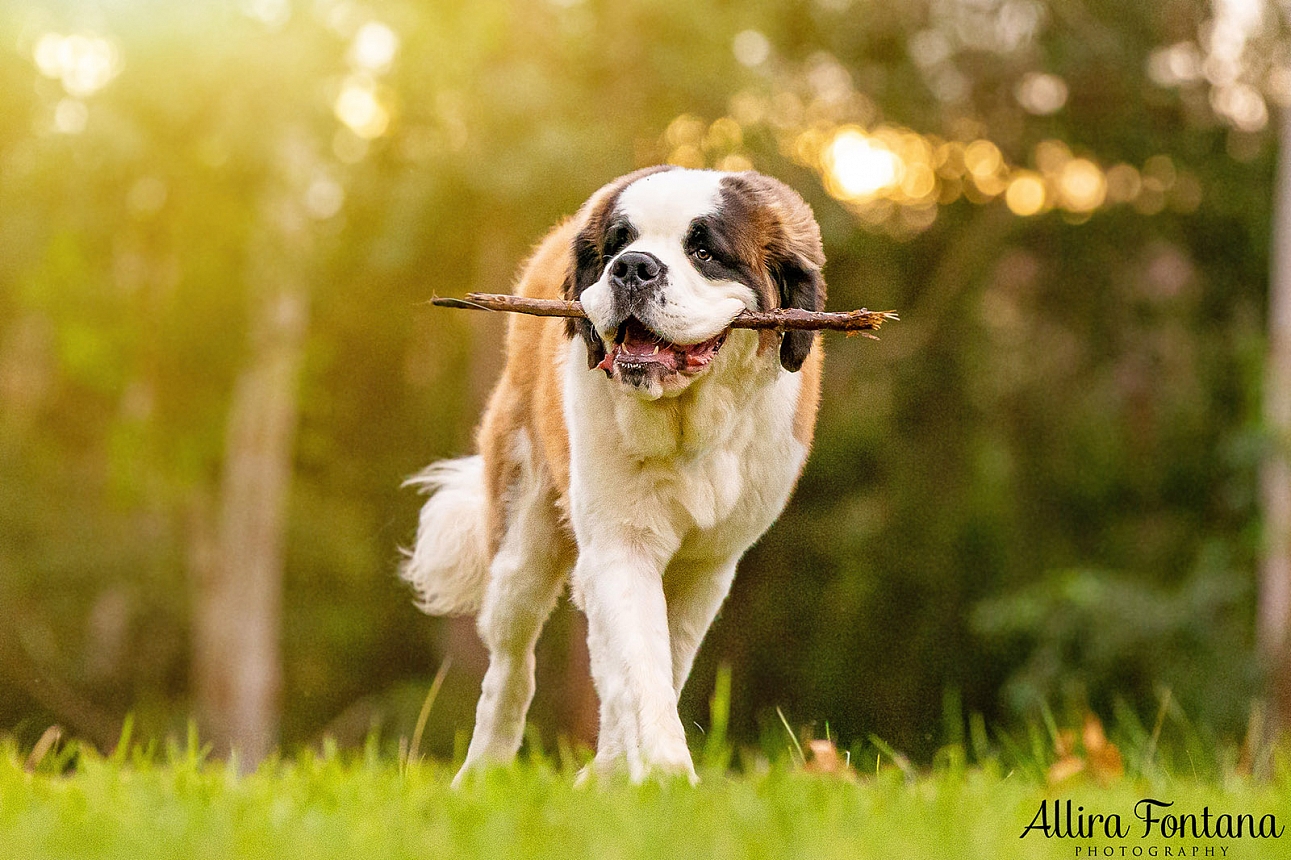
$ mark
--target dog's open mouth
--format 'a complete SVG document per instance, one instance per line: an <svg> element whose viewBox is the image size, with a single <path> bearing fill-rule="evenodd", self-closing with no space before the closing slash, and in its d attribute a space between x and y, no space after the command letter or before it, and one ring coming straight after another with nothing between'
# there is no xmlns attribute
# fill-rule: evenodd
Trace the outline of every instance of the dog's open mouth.
<svg viewBox="0 0 1291 860"><path fill-rule="evenodd" d="M678 344L665 340L634 317L630 317L617 329L612 343L608 345L606 355L598 367L612 377L615 367L626 373L635 374L652 371L665 375L671 373L695 374L707 367L717 354L729 331L725 330L704 342L693 344Z"/></svg>

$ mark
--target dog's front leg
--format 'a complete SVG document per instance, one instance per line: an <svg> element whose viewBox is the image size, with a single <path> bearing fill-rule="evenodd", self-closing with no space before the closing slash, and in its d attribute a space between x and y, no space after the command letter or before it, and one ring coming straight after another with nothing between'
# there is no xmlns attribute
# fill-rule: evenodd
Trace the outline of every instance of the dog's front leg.
<svg viewBox="0 0 1291 860"><path fill-rule="evenodd" d="M652 772L684 775L693 782L697 779L678 712L673 683L672 657L662 575L665 560L634 546L595 544L582 549L573 575L588 619L591 666L601 705L601 725L596 764L598 770L611 770L620 759L625 759L632 779L639 782Z"/></svg>

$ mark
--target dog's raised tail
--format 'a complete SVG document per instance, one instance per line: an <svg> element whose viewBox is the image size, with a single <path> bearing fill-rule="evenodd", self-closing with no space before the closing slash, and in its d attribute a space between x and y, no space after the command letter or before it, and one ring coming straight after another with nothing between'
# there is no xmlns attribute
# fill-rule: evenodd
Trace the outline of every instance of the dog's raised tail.
<svg viewBox="0 0 1291 860"><path fill-rule="evenodd" d="M400 570L400 576L415 589L420 609L432 615L460 614L477 611L481 605L487 581L489 559L485 486L482 456L476 455L437 462L406 481L404 485L416 487L430 496L421 510L416 540Z"/></svg>

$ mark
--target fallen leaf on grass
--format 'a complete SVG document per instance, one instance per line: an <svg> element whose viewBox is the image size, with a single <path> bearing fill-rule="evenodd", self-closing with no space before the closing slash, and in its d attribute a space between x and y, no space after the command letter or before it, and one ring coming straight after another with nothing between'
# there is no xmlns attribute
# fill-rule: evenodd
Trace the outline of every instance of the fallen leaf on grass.
<svg viewBox="0 0 1291 860"><path fill-rule="evenodd" d="M807 747L811 756L803 767L804 771L842 777L848 779L854 778L854 773L833 742L825 739L817 739L808 742Z"/></svg>
<svg viewBox="0 0 1291 860"><path fill-rule="evenodd" d="M24 765L26 772L33 773L62 736L63 730L59 725L52 725L47 728L31 751Z"/></svg>
<svg viewBox="0 0 1291 860"><path fill-rule="evenodd" d="M1059 732L1055 744L1057 759L1049 768L1046 776L1048 784L1055 785L1067 781L1082 773L1086 773L1101 785L1108 785L1118 780L1124 773L1123 761L1118 748L1107 739L1101 721L1092 712L1085 715L1078 748L1075 731L1068 729Z"/></svg>

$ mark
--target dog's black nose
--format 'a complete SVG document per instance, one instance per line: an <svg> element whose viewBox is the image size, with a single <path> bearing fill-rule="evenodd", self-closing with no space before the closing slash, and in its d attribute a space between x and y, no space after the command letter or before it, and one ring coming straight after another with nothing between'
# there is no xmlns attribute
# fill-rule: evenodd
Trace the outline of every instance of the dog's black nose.
<svg viewBox="0 0 1291 860"><path fill-rule="evenodd" d="M661 285L666 269L665 265L651 253L632 251L620 255L611 267L609 274L611 286L624 288L631 292Z"/></svg>

